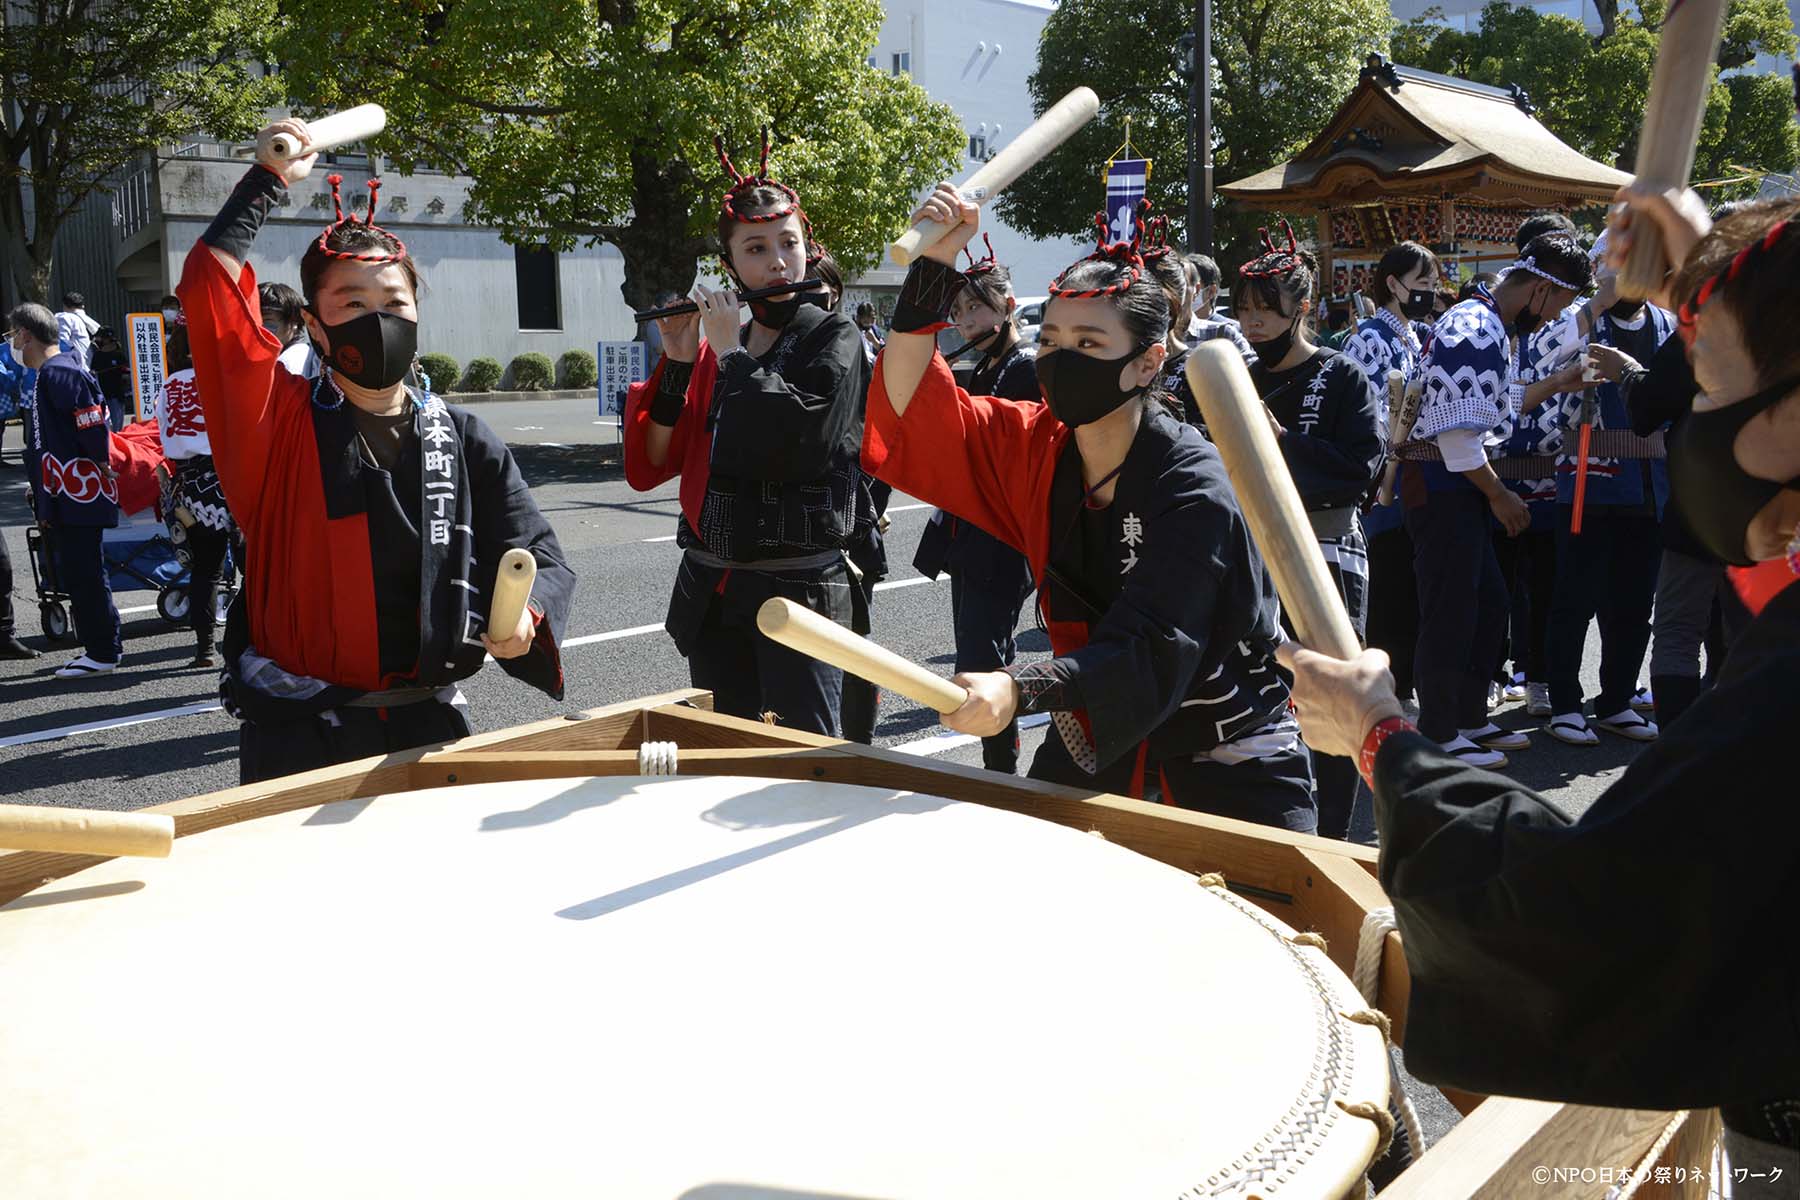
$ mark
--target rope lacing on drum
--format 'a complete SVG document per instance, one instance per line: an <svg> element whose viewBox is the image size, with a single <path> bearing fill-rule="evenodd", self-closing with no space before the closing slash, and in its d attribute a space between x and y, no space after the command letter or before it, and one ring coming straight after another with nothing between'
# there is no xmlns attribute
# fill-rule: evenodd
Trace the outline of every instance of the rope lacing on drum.
<svg viewBox="0 0 1800 1200"><path fill-rule="evenodd" d="M1378 1013L1379 983L1386 936L1397 928L1394 909L1389 906L1369 910L1361 924L1352 976L1354 985L1371 1007L1367 1012ZM1425 1143L1422 1128L1414 1105L1390 1053L1391 1096L1406 1130L1415 1155L1424 1153ZM1391 1045L1391 1021L1385 1019L1381 1027L1386 1041ZM1360 1019L1352 1014L1351 1020Z"/></svg>
<svg viewBox="0 0 1800 1200"><path fill-rule="evenodd" d="M678 760L678 745L672 741L646 741L640 744L638 758L638 774L648 776L671 776L677 774Z"/></svg>

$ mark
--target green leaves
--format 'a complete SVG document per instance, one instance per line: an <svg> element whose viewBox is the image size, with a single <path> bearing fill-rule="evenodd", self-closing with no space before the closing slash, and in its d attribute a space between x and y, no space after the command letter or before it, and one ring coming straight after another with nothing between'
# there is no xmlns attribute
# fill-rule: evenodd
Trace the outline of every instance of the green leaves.
<svg viewBox="0 0 1800 1200"><path fill-rule="evenodd" d="M1124 118L1130 116L1132 143L1155 162L1148 192L1155 210L1169 213L1174 236L1185 240L1188 79L1180 64L1179 39L1190 30L1194 12L1192 0L1063 0L1045 23L1036 69L1029 82L1038 112L1082 82L1094 87L1103 102L1100 116L1047 159L1041 176L1062 179L1067 186L1014 189L998 199L999 212L1011 225L1037 237L1084 235L1101 203L1100 167L1123 138ZM1355 82L1366 53L1385 48L1391 22L1386 0L1213 0L1213 105L1215 178L1222 182L1277 164L1312 138ZM1237 214L1222 209L1221 243Z"/></svg>
<svg viewBox="0 0 1800 1200"><path fill-rule="evenodd" d="M472 177L469 216L500 227L509 239L566 248L578 243L612 242L626 254L628 302L647 308L654 292L690 285L698 258L709 250L724 179L711 144L722 133L739 165L753 168L761 126L774 130L773 172L801 192L818 236L850 272L875 264L886 241L900 231L916 194L954 169L963 136L957 117L913 84L867 67L882 21L876 0L409 0L290 0L282 49L291 90L307 105L322 110L373 100L388 107L391 122L380 146L399 164L416 163Z"/></svg>

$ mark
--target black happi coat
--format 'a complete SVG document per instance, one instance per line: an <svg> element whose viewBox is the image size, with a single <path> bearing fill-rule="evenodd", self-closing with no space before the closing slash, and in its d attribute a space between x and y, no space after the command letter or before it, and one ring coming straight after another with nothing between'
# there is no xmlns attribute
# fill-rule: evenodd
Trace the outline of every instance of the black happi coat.
<svg viewBox="0 0 1800 1200"><path fill-rule="evenodd" d="M1297 367L1281 372L1269 371L1260 361L1250 366L1250 374L1260 396L1285 431L1278 442L1305 508L1338 508L1358 503L1380 470L1384 455L1379 432L1380 399L1360 365L1350 356L1323 347Z"/></svg>
<svg viewBox="0 0 1800 1200"><path fill-rule="evenodd" d="M1577 822L1507 777L1465 766L1419 734L1396 734L1380 748L1374 771L1381 882L1395 905L1412 977L1406 1064L1418 1078L1476 1091L1605 1106L1677 1110L1800 1096L1800 955L1795 952L1791 920L1800 902L1800 810L1791 745L1800 714L1800 583L1776 596L1734 647L1717 685L1642 753Z"/></svg>

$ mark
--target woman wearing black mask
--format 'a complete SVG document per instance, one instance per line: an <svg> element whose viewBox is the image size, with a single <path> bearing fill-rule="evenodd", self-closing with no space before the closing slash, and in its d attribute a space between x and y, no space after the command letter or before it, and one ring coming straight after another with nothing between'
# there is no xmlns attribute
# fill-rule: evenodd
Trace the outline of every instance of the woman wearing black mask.
<svg viewBox="0 0 1800 1200"><path fill-rule="evenodd" d="M750 302L750 322L743 324L736 292L803 280L818 251L797 194L768 175L767 132L757 173L741 175L718 144L728 183L717 224L718 245L733 288L696 287L697 313L659 322L666 354L649 380L630 389L625 418L624 451L627 481L641 491L681 477L678 543L683 551L665 627L688 662L692 684L712 691L717 711L752 719L771 712L785 725L828 736L839 733L843 673L759 636L756 611L769 597L784 596L851 628L868 629L867 602L846 564L845 549L855 544L867 494L857 462L869 368L858 329L848 317L793 295Z"/></svg>
<svg viewBox="0 0 1800 1200"><path fill-rule="evenodd" d="M1343 346L1344 355L1358 362L1377 391L1380 438L1385 447L1389 440L1387 388L1390 372L1398 370L1409 385L1418 382L1423 349L1420 331L1432 317L1441 268L1432 252L1416 242L1401 242L1387 250L1377 264L1370 292L1378 306L1373 316L1362 321ZM1418 602L1413 567L1413 547L1405 529L1398 496L1362 514L1369 559L1369 612L1366 643L1385 650L1393 663L1399 695L1410 696L1413 689L1412 663L1418 628Z"/></svg>
<svg viewBox="0 0 1800 1200"><path fill-rule="evenodd" d="M997 671L1013 664L1016 653L1014 635L1025 601L1034 587L1030 564L1023 555L970 521L940 508L925 529L914 558L914 568L930 579L949 572L955 648L955 668L958 672ZM970 254L964 287L950 307L960 337L981 354L969 385L972 393L1028 402L1042 401L1033 353L1019 342L1010 269L999 263L984 234L987 255L977 260ZM983 765L1011 775L1017 771L1019 740L1016 719L999 732L983 738Z"/></svg>
<svg viewBox="0 0 1800 1200"><path fill-rule="evenodd" d="M1314 345L1309 327L1316 267L1310 255L1298 249L1291 227L1282 222L1285 245L1278 245L1264 231L1265 254L1240 268L1240 284L1234 295L1236 315L1258 356L1249 373L1264 403L1286 464L1315 531L1329 571L1359 637L1367 633L1370 564L1358 510L1385 457L1379 431L1379 415L1386 407L1354 358ZM1347 837L1357 782L1354 764L1346 758L1314 755L1321 836Z"/></svg>
<svg viewBox="0 0 1800 1200"><path fill-rule="evenodd" d="M1800 1040L1795 1028L1796 979L1790 925L1800 897L1800 806L1795 805L1793 737L1800 718L1800 345L1792 335L1793 281L1800 268L1800 203L1757 204L1707 232L1705 211L1693 194L1624 190L1614 217L1608 260L1621 266L1639 222L1654 221L1679 269L1668 302L1681 309L1700 398L1669 449L1676 504L1700 538L1733 561L1758 563L1737 579L1760 613L1734 646L1717 683L1574 822L1550 801L1499 776L1470 768L1406 727L1378 651L1347 663L1284 647L1307 737L1340 753L1360 750L1374 789L1382 849L1380 880L1393 902L1413 981L1407 1032L1407 1069L1424 1081L1476 1091L1608 1107L1721 1110L1736 1197L1791 1196L1800 1130Z"/></svg>
<svg viewBox="0 0 1800 1200"><path fill-rule="evenodd" d="M980 211L943 183L917 214L956 227L910 268L870 393L864 464L895 487L966 515L1027 556L1037 577L1040 610L1056 657L1024 668L958 675L970 698L945 724L978 737L996 733L1017 715L1047 711L1054 726L1031 766L1031 777L1136 795L1158 790L1164 802L1309 832L1317 826L1308 756L1298 739L1271 653L1280 634L1274 593L1215 450L1193 429L1168 414L1153 388L1163 365L1170 310L1162 289L1146 274L1135 242L1105 245L1052 283L1036 364L1045 405L971 395L956 386L933 341L966 281L954 268L955 254L976 231Z"/></svg>
<svg viewBox="0 0 1800 1200"><path fill-rule="evenodd" d="M288 118L259 133L257 160L188 257L179 291L215 469L248 546L244 586L232 611L224 640L227 706L242 719L240 773L246 782L463 736L469 731L456 681L475 673L489 653L514 675L560 699L563 679L557 647L574 582L552 530L537 510L504 442L476 417L406 383L416 347L418 273L401 240L373 224L377 185L373 180L366 219L342 216L314 240L300 263L307 325L328 369L307 381L277 366L282 346L262 324L257 283L246 260L261 224L289 186L307 178L317 155L285 159L271 148L278 133L309 146L306 123ZM539 563L532 603L513 630L485 629L495 571L503 552L528 547Z"/></svg>

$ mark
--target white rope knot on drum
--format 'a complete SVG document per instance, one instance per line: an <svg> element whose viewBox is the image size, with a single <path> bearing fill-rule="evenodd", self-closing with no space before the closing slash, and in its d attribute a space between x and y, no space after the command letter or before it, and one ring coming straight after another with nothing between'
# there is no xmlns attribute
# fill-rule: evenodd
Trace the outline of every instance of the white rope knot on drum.
<svg viewBox="0 0 1800 1200"><path fill-rule="evenodd" d="M672 776L677 774L678 760L678 746L674 741L646 741L640 744L638 758L638 774L646 776Z"/></svg>
<svg viewBox="0 0 1800 1200"><path fill-rule="evenodd" d="M1360 927L1352 978L1355 986L1374 1011L1378 1000L1380 974L1387 933L1398 929L1394 909L1389 906L1369 910ZM1396 1069L1391 1071L1392 1086L1391 1094L1407 1132L1413 1154L1418 1155L1425 1151L1425 1143L1421 1124L1400 1072ZM1391 1040L1391 1028L1383 1026L1383 1034Z"/></svg>

